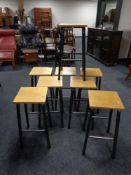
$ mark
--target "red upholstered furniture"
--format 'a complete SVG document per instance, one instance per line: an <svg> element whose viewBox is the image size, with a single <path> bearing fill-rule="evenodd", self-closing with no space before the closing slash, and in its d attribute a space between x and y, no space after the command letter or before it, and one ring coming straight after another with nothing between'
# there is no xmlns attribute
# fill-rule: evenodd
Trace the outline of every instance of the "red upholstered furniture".
<svg viewBox="0 0 131 175"><path fill-rule="evenodd" d="M129 71L126 77L125 78L126 81L130 75L131 77L131 65L129 65L128 70Z"/></svg>
<svg viewBox="0 0 131 175"><path fill-rule="evenodd" d="M9 29L1 29L0 32L0 62L11 61L12 63L13 68L15 68L15 57L14 57L16 49L16 45L15 34L15 30Z"/></svg>

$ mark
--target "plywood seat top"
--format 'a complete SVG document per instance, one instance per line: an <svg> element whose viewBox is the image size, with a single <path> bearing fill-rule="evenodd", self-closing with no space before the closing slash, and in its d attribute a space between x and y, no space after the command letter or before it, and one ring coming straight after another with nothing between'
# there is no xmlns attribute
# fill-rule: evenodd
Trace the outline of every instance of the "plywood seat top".
<svg viewBox="0 0 131 175"><path fill-rule="evenodd" d="M27 104L25 103L36 104L44 104L46 102L46 98L48 89L47 87L21 87L13 101L13 103L14 103L18 104L17 103L21 104L23 103Z"/></svg>
<svg viewBox="0 0 131 175"><path fill-rule="evenodd" d="M50 67L33 67L30 72L29 75L32 76L41 76L44 75L42 76L47 75L51 75L52 73L52 68Z"/></svg>
<svg viewBox="0 0 131 175"><path fill-rule="evenodd" d="M115 91L107 91L99 90L101 91L97 90L89 90L88 93L89 100L89 104L91 108L96 108L111 109L124 110L125 108L120 98L118 93Z"/></svg>
<svg viewBox="0 0 131 175"><path fill-rule="evenodd" d="M86 76L91 77L102 77L103 76L102 72L100 68L88 68L84 69L86 70ZM83 75L83 72L81 67L80 70L80 75Z"/></svg>
<svg viewBox="0 0 131 175"><path fill-rule="evenodd" d="M57 25L59 26L57 27L66 28L72 28L70 27L75 28L80 28L87 27L87 24L73 23L61 23Z"/></svg>
<svg viewBox="0 0 131 175"><path fill-rule="evenodd" d="M40 76L38 80L37 87L44 87L57 88L61 88L63 85L62 78L61 76L59 81L57 76Z"/></svg>
<svg viewBox="0 0 131 175"><path fill-rule="evenodd" d="M94 80L94 78L88 77L87 77L85 81L83 81L83 77L76 76L72 76L71 78L70 76L70 87L73 88L83 88L92 89L96 89L96 84Z"/></svg>
<svg viewBox="0 0 131 175"><path fill-rule="evenodd" d="M73 75L71 76L77 75L76 67L63 67L61 71L60 72L61 75ZM58 67L56 67L55 74L56 75L58 75L58 69L59 71Z"/></svg>

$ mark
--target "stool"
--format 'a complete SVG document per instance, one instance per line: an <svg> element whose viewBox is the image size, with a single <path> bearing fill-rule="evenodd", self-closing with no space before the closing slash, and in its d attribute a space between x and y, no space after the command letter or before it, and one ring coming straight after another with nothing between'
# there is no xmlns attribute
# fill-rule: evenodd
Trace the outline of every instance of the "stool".
<svg viewBox="0 0 131 175"><path fill-rule="evenodd" d="M79 92L79 89L87 89L85 90L92 89L96 89L96 85L94 79L90 77L87 77L85 81L83 81L83 77L73 76L75 77L71 76L70 79L70 83L71 93L70 100L69 115L68 128L72 127L71 126L72 111L73 103L74 102L75 107L76 105L76 101L80 102L79 101L81 100L77 98L76 100L75 97L76 99L75 91L77 88ZM86 99L81 99L83 101L87 101L87 97Z"/></svg>
<svg viewBox="0 0 131 175"><path fill-rule="evenodd" d="M23 49L22 51L24 55L24 62L28 63L37 62L38 60L38 50L36 49Z"/></svg>
<svg viewBox="0 0 131 175"><path fill-rule="evenodd" d="M131 65L129 65L128 70L129 71L126 77L125 76L125 80L127 80L131 74Z"/></svg>
<svg viewBox="0 0 131 175"><path fill-rule="evenodd" d="M103 76L102 72L100 68L87 68L85 69L86 71L86 76L89 77L95 77L96 78L96 82L97 88L98 89L100 90L101 88L101 77ZM80 75L83 75L83 72L81 67L80 70Z"/></svg>
<svg viewBox="0 0 131 175"><path fill-rule="evenodd" d="M40 76L37 84L37 87L43 87L54 88L56 89L56 93L55 98L53 97L51 97L51 101L53 100L55 101L55 105L56 105L58 97L58 93L59 94L60 102L60 107L61 121L61 125L62 129L64 127L63 114L64 110L63 105L63 100L62 89L63 85L62 80L62 76L60 80L58 80L57 76ZM60 112L58 111L49 111L52 112Z"/></svg>
<svg viewBox="0 0 131 175"><path fill-rule="evenodd" d="M62 71L61 69L60 74L60 75L64 76L62 75L69 76L76 76L77 74L76 68L74 67L62 67ZM58 71L59 69L57 66L55 70L55 75L58 75Z"/></svg>
<svg viewBox="0 0 131 175"><path fill-rule="evenodd" d="M53 74L52 73L52 68L50 67L33 67L30 72L29 75L30 77L31 75L31 86L36 86L37 82L37 76L45 76Z"/></svg>
<svg viewBox="0 0 131 175"><path fill-rule="evenodd" d="M120 117L121 113L120 111L125 109L125 108L117 92L115 91L99 91L95 90L91 91L89 89L88 93L89 99L89 107L86 113L85 118L85 122L87 118L88 117L88 122L86 131L84 144L83 148L82 155L85 155L86 147L88 139L90 136L90 138L103 139L113 140L113 145L112 158L115 158L116 152L117 142L119 129ZM107 132L108 134L110 131L110 127L111 123L112 115L113 110L117 110L116 121L115 125L115 129L114 136L112 137L95 136L91 135L89 136L90 129L91 123L93 118L99 118L103 119L103 117L101 117L93 116L93 110L98 109L108 109L110 110L108 123ZM90 111L90 115L88 116L88 114Z"/></svg>
<svg viewBox="0 0 131 175"><path fill-rule="evenodd" d="M49 149L50 147L50 141L48 132L48 128L46 119L45 110L45 106L47 95L48 88L46 87L21 87L13 101L14 104L16 104L17 113L18 125L19 132L19 136L21 147L23 147L23 139L22 132L28 132L30 131L35 132L39 131L41 132L45 131L46 135L47 143ZM29 126L29 121L27 107L28 104L37 104L39 105L41 110L42 110L42 114L39 110L40 113L37 114L40 114L38 115L43 114L44 122L45 129L33 130L29 129L30 125ZM25 112L27 125L27 129L25 130L22 129L21 117L20 106L22 104L24 104L25 108ZM49 113L48 114L49 116Z"/></svg>

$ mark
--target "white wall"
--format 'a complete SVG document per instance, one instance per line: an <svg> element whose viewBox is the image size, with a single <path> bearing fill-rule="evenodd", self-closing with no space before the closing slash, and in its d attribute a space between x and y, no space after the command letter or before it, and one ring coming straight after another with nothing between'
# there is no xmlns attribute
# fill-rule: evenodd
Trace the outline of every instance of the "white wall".
<svg viewBox="0 0 131 175"><path fill-rule="evenodd" d="M95 25L96 20L97 4L97 0L24 0L24 6L25 12L26 14L30 13L31 10L36 7L41 8L52 8L52 16L53 26L55 26L59 23L63 23L61 22L68 23L79 23L86 24L91 27L94 27ZM17 10L18 3L17 5L18 0L0 0L0 7L4 7L6 6L15 11ZM76 30L75 31L76 35L80 35L80 31Z"/></svg>
<svg viewBox="0 0 131 175"><path fill-rule="evenodd" d="M53 27L60 23L64 22L65 23L83 23L93 27L95 26L96 19L97 5L97 0L43 0L35 1L37 0L25 0L25 11L26 13L30 12L33 8L38 7L44 8L45 7L49 8L48 7L52 8L52 15ZM80 29L75 29L75 33L76 35L80 35L81 34Z"/></svg>
<svg viewBox="0 0 131 175"><path fill-rule="evenodd" d="M14 11L14 15L15 13L18 9L18 0L0 0L0 7L8 7L13 13Z"/></svg>
<svg viewBox="0 0 131 175"><path fill-rule="evenodd" d="M121 11L120 19L119 24L119 28L120 30L129 29L131 30L131 19L130 21L131 13L131 0L123 0L123 3Z"/></svg>

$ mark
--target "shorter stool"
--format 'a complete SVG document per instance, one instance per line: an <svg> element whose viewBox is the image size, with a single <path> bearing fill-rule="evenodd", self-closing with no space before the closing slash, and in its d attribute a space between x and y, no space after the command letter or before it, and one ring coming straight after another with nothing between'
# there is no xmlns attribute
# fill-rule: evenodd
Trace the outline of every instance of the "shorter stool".
<svg viewBox="0 0 131 175"><path fill-rule="evenodd" d="M31 75L31 84L32 88L34 86L36 86L37 82L37 77L40 76L48 76L52 74L52 67L33 67L30 72L29 75L30 77Z"/></svg>
<svg viewBox="0 0 131 175"><path fill-rule="evenodd" d="M56 102L54 103L57 104L58 94L59 92L60 106L61 122L61 126L62 128L64 127L63 114L64 110L63 106L63 102L62 87L63 87L62 76L60 80L59 81L57 76L40 76L37 84L37 87L46 87L54 89L56 89L57 94L55 96L51 96L51 101L52 101ZM60 112L58 111L52 110L54 111L49 111L52 112Z"/></svg>
<svg viewBox="0 0 131 175"><path fill-rule="evenodd" d="M82 101L86 101L87 103L88 98L86 97L85 99L81 99L77 98L76 100L76 91L78 88L78 92L80 88L81 90L84 89L86 90L91 89L96 89L96 85L94 79L90 77L86 78L85 82L84 80L83 82L83 77L75 76L71 76L70 79L71 97L70 95L69 113L69 117L68 126L69 129L71 126L71 121L73 110L72 112L73 105L73 103L76 108L76 102L79 102L80 100Z"/></svg>
<svg viewBox="0 0 131 175"><path fill-rule="evenodd" d="M86 147L89 136L91 138L100 139L104 139L113 140L113 145L112 158L115 158L116 153L117 143L119 129L120 117L121 113L120 111L125 109L125 108L117 92L115 91L102 91L94 90L90 91L89 89L88 93L89 99L89 107L86 113L85 120L85 122L88 116L88 118L88 122L86 130L85 139L83 148L82 155L85 155ZM91 122L96 118L103 119L103 117L96 116L92 115L95 113L92 111L96 109L108 109L110 110L108 123L107 132L108 134L110 130L111 121L112 117L112 112L113 110L117 110L116 121L115 125L115 129L114 136L112 137L106 136L108 137L89 135L91 126ZM90 113L89 117L88 115Z"/></svg>
<svg viewBox="0 0 131 175"><path fill-rule="evenodd" d="M22 132L30 132L28 131L36 132L40 131L41 132L45 131L46 135L47 143L49 149L50 147L50 141L48 131L48 127L45 112L45 106L47 95L48 88L46 87L21 87L13 101L14 104L16 104L17 113L18 125L19 132L19 136L21 147L23 147L23 137ZM30 125L29 126L29 121L27 107L28 104L35 104L39 105L41 110L38 112L41 112L37 114L41 115L42 113L43 117L44 121L44 125L45 129L38 129L33 130L29 129ZM22 127L21 117L20 106L22 104L24 104L25 110L26 119L27 125L27 129L23 130ZM42 109L42 112L41 111ZM49 113L48 114L49 116Z"/></svg>

